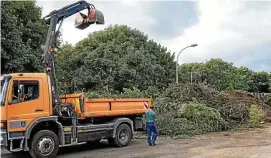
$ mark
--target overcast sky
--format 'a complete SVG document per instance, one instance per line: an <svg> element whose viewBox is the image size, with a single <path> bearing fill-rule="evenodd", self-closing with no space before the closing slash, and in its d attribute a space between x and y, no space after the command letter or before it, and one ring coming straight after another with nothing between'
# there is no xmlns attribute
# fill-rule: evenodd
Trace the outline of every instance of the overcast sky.
<svg viewBox="0 0 271 158"><path fill-rule="evenodd" d="M74 44L84 38L90 33L97 30L101 30L109 25L120 24L128 25L129 27L136 28L147 34L150 39L153 39L173 52L177 52L187 45L194 43L199 43L198 47L186 49L179 57L179 63L203 62L212 58L221 58L226 61L232 62L237 66L245 66L256 71L264 71L271 72L271 1L220 0L182 1L133 1L129 0L125 1L108 1L86 0L90 3L94 4L97 9L101 10L104 14L106 25L94 25L84 30L74 29L74 20L75 16L70 17L64 21L62 28L63 32L63 40L68 42ZM43 7L43 15L47 14L51 11L72 3L77 1L75 0L47 1L38 1L37 5Z"/></svg>

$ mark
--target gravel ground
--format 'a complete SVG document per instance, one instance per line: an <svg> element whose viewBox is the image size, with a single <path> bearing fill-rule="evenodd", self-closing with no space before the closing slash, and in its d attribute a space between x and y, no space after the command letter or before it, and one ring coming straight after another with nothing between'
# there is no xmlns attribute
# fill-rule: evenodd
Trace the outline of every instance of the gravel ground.
<svg viewBox="0 0 271 158"><path fill-rule="evenodd" d="M174 140L172 139L158 138L157 146L152 146L150 147L146 145L146 139L134 139L128 147L122 148L111 148L105 141L99 144L93 145L89 145L85 144L76 146L68 147L62 147L58 153L57 158L90 158L95 157L122 158L130 158L128 157L145 158L155 157L164 158L162 157L171 158L271 158L271 126L262 129L250 130L235 132L225 132L208 134L192 137L194 138ZM6 158L25 158L29 157L28 153L17 155L12 154L3 149L1 152L1 157Z"/></svg>

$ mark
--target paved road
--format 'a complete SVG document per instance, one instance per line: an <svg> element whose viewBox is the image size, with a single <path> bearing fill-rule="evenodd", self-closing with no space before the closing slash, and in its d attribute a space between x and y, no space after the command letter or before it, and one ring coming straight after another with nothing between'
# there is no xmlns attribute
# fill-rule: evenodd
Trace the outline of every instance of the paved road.
<svg viewBox="0 0 271 158"><path fill-rule="evenodd" d="M115 158L121 157L125 157L127 156L127 152L130 152L134 154L141 151L137 149L140 148L145 147L149 147L144 144L145 143L145 139L134 139L130 144L128 147L120 148L111 147L106 141L102 141L101 143L91 145L87 144L65 147L60 148L57 158L82 158L111 157L117 157ZM22 158L20 157L26 158L30 158L30 156L28 153L18 154L12 154L6 150L2 148L1 157L4 158Z"/></svg>
<svg viewBox="0 0 271 158"><path fill-rule="evenodd" d="M131 142L130 146L123 148L114 148L110 147L107 143L101 143L95 146L85 144L77 146L69 147L65 147L61 148L58 154L57 158L105 158L127 158L131 157L142 158L152 158L156 157L163 158L163 157L170 158L271 158L271 125L267 128L247 131L241 131L232 133L230 132L215 133L198 136L188 139L182 139L178 140L166 139L159 138L158 145L151 147L146 146L146 139L136 139ZM28 154L20 155L13 155L5 151L0 155L5 158L26 158L30 156Z"/></svg>

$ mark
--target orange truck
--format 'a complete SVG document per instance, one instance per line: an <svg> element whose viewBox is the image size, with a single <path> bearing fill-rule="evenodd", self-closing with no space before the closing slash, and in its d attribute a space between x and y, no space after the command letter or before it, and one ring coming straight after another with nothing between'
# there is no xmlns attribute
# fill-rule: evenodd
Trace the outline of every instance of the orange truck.
<svg viewBox="0 0 271 158"><path fill-rule="evenodd" d="M44 50L44 59L45 73L15 73L3 75L1 77L1 147L4 146L8 151L13 152L28 151L32 157L43 158L55 157L58 151L60 146L67 146L85 142L96 142L106 138L110 144L120 147L127 146L133 137L135 131L145 130L145 126L143 122L143 117L145 112L152 104L151 98L103 99L86 98L83 93L77 94L69 94L59 95L54 73L54 43L57 35L56 26L60 21L60 26L64 19L84 9L88 9L88 16L81 13L77 14L76 24L76 28L83 29L94 23L99 24L104 24L103 14L92 5L84 1L79 1L58 10L54 11L49 14L45 20L49 25L48 34Z"/></svg>

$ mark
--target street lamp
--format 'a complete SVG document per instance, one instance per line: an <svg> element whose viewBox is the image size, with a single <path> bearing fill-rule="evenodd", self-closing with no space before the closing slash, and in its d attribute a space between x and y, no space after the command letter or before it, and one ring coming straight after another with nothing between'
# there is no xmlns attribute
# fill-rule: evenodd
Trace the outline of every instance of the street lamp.
<svg viewBox="0 0 271 158"><path fill-rule="evenodd" d="M188 46L187 46L181 50L178 54L176 64L176 83L178 83L178 60L179 56L183 50L185 50L187 48L191 47L195 47L199 44L192 44Z"/></svg>

